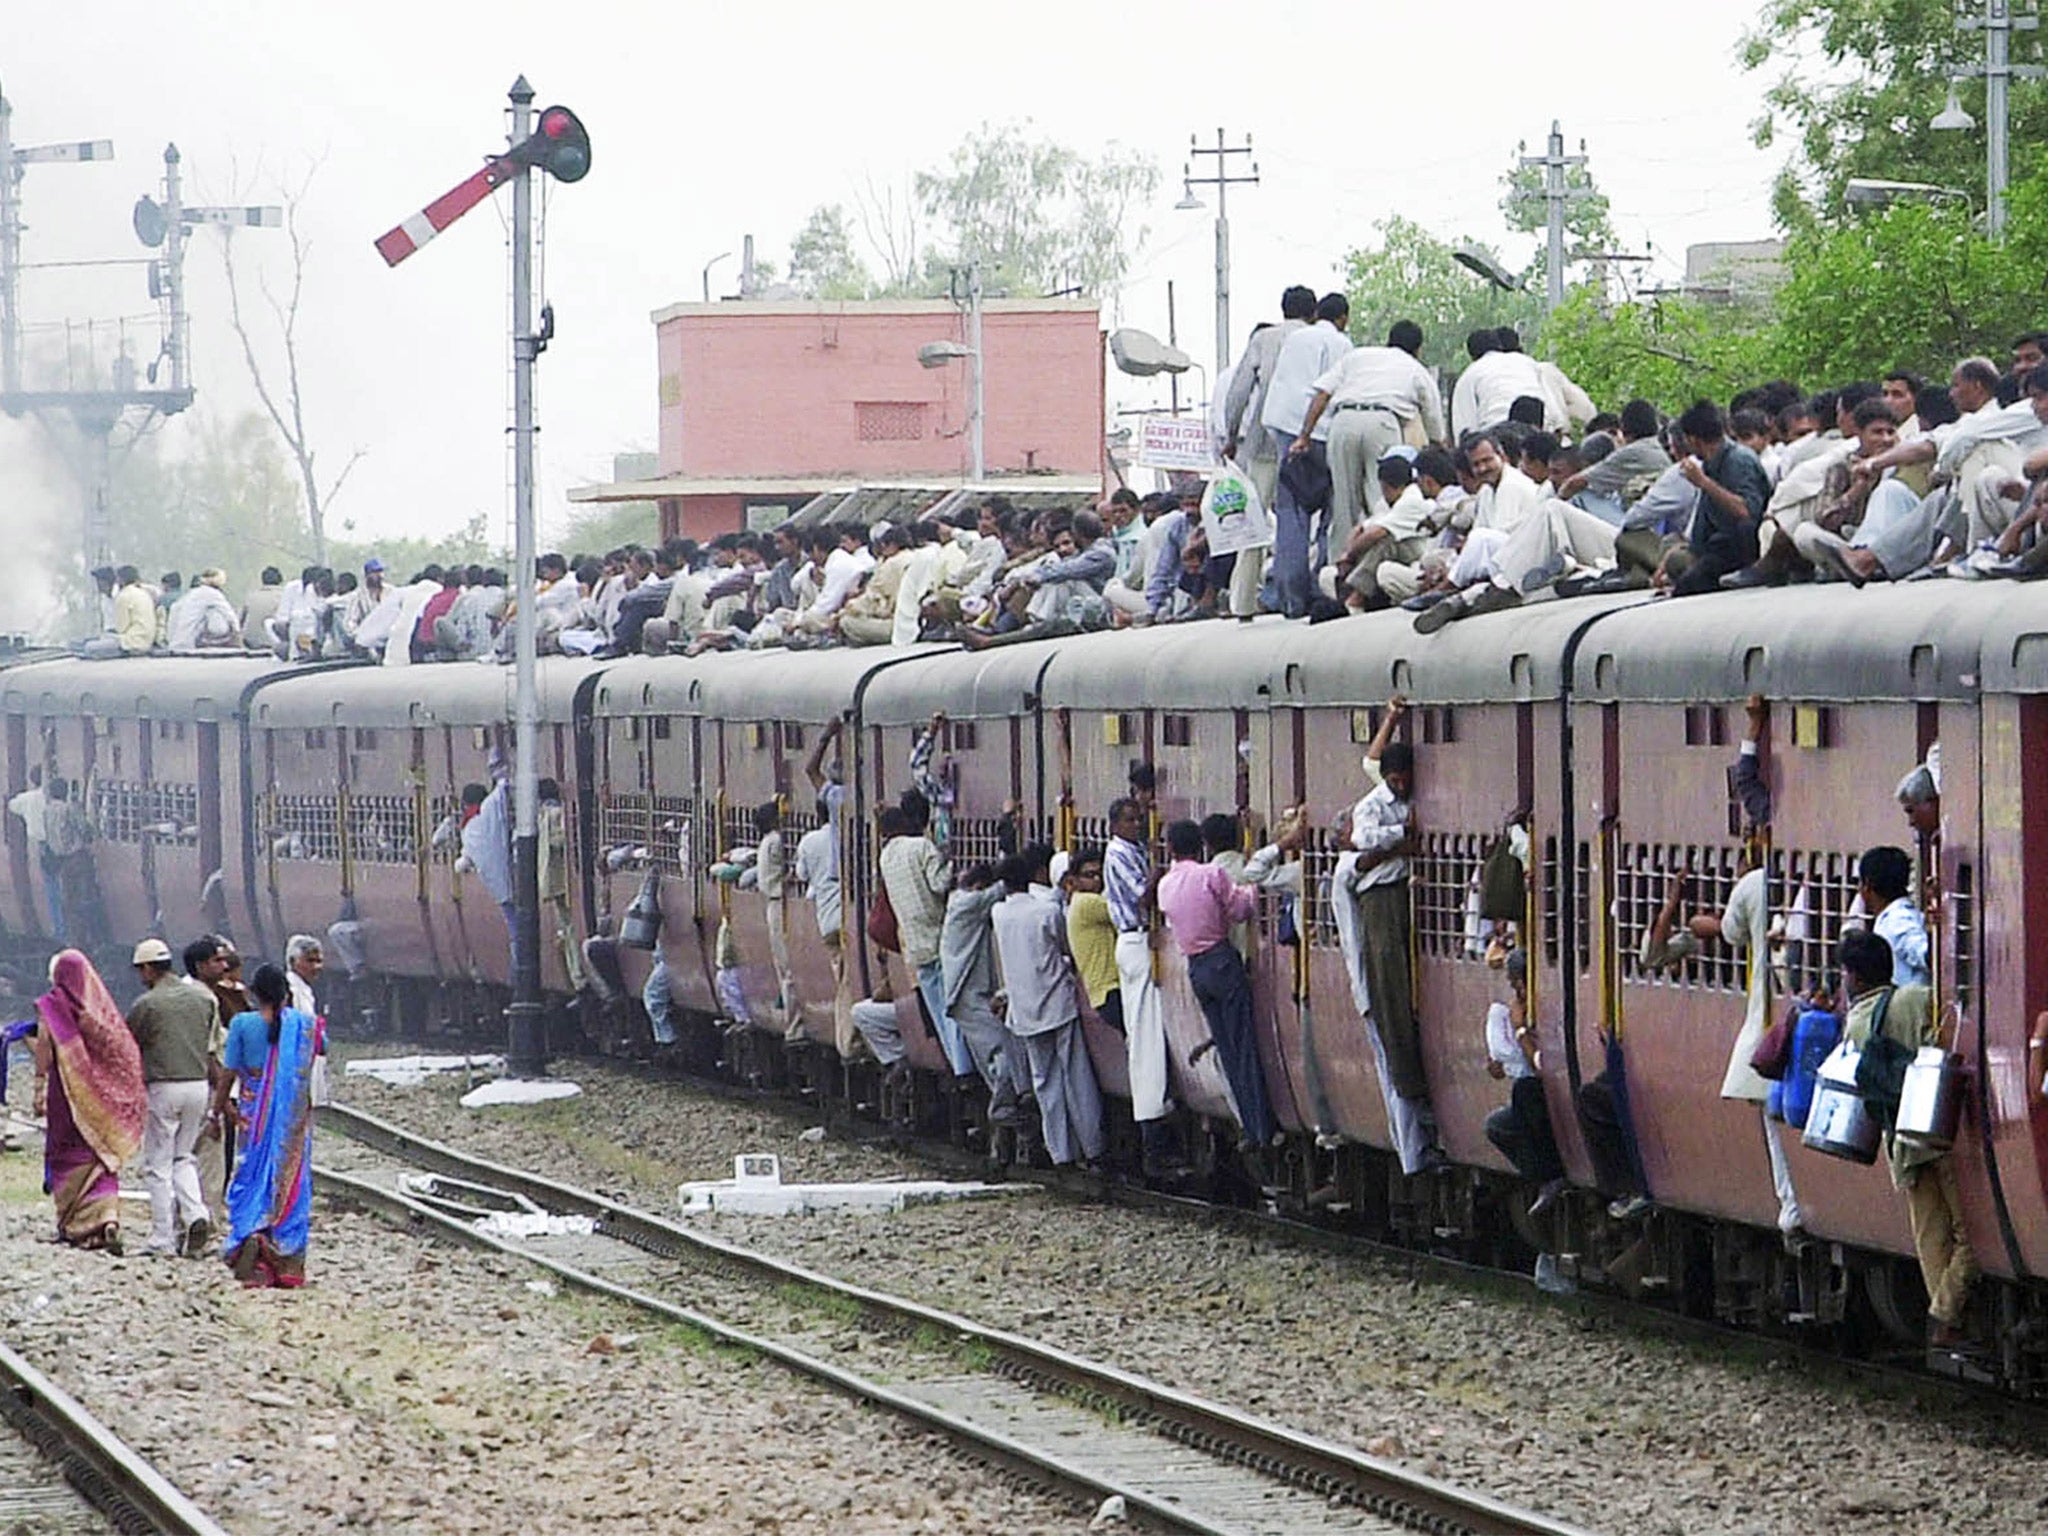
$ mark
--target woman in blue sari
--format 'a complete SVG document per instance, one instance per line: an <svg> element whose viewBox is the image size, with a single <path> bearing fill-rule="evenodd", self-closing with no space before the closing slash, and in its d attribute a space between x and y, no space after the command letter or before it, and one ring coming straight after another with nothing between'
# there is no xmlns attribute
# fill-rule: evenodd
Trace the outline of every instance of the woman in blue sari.
<svg viewBox="0 0 2048 1536"><path fill-rule="evenodd" d="M295 1288L304 1284L312 1195L312 1092L315 1062L325 1049L320 1021L289 1005L289 983L282 969L268 964L258 967L248 987L256 1009L237 1016L230 1025L223 1053L223 1074L214 1105L215 1117L238 1119L241 1132L233 1179L227 1193L229 1230L224 1258L244 1286Z"/></svg>

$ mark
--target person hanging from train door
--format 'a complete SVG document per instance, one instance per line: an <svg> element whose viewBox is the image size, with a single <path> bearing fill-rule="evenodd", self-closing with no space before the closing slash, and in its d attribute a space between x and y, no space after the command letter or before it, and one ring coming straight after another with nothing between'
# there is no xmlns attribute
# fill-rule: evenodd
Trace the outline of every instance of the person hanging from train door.
<svg viewBox="0 0 2048 1536"><path fill-rule="evenodd" d="M1019 1141L1026 1122L1026 1103L1031 1093L1030 1056L1021 1039L1009 1031L992 1003L999 986L995 963L992 912L1008 893L995 864L981 863L964 870L947 898L940 943L945 1008L990 1092L987 1109L989 1161L1000 1169L1020 1157Z"/></svg>
<svg viewBox="0 0 2048 1536"><path fill-rule="evenodd" d="M1366 1023L1395 1146L1405 1174L1439 1170L1450 1162L1438 1142L1415 1013L1411 961L1412 933L1408 860L1418 843L1413 798L1415 761L1411 745L1391 739L1406 710L1406 700L1397 694L1390 700L1362 765L1374 787L1352 807L1343 827L1350 845L1330 877L1330 898L1357 1008Z"/></svg>
<svg viewBox="0 0 2048 1536"><path fill-rule="evenodd" d="M1860 921L1890 946L1894 963L1894 985L1932 986L1931 942L1925 914L1911 895L1912 860L1904 849L1888 844L1868 848L1858 862L1858 898L1848 917Z"/></svg>
<svg viewBox="0 0 2048 1536"><path fill-rule="evenodd" d="M581 950L577 941L569 904L569 864L565 813L559 783L551 777L539 780L537 814L537 880L540 905L561 954L566 981L572 993L581 991L584 983Z"/></svg>
<svg viewBox="0 0 2048 1536"><path fill-rule="evenodd" d="M1929 1298L1930 1344L1937 1348L1951 1348L1964 1342L1963 1324L1969 1288L1980 1272L1968 1234L1952 1153L1898 1138L1890 1121L1898 1106L1893 1102L1879 1117L1885 1124L1885 1150L1894 1187L1906 1195L1912 1238ZM1879 1032L1912 1053L1927 1045L1950 1046L1937 1017L1931 991L1924 985L1895 986L1895 957L1886 941L1863 927L1845 928L1836 951L1850 1003L1843 1038L1860 1050Z"/></svg>
<svg viewBox="0 0 2048 1536"><path fill-rule="evenodd" d="M1769 705L1761 696L1752 694L1746 704L1746 729L1737 760L1729 772L1730 786L1742 812L1743 850L1740 872L1722 912L1695 914L1686 927L1701 942L1719 940L1744 959L1747 965L1746 1010L1724 1072L1720 1097L1758 1105L1779 1210L1778 1227L1789 1248L1805 1240L1804 1219L1793 1184L1788 1157L1767 1110L1770 1084L1753 1068L1752 1059L1768 1025L1773 989L1770 943L1768 841L1772 810L1771 792L1762 777L1760 744L1769 729Z"/></svg>
<svg viewBox="0 0 2048 1536"><path fill-rule="evenodd" d="M947 897L952 885L952 868L929 835L931 807L923 791L909 788L900 796L898 806L907 831L883 844L879 859L879 873L899 927L904 960L912 969L930 1023L956 1078L977 1076L977 1069L956 1022L947 1010L941 949Z"/></svg>
<svg viewBox="0 0 2048 1536"><path fill-rule="evenodd" d="M1115 949L1133 1112L1142 1140L1142 1170L1146 1178L1172 1178L1185 1171L1172 1149L1167 1117L1172 1108L1163 1002L1154 974L1150 916L1156 882L1148 847L1150 828L1145 803L1134 795L1119 798L1108 809L1111 837L1104 856L1104 894L1117 934ZM1132 764L1131 781L1135 789L1142 778L1148 792L1155 782L1150 764Z"/></svg>
<svg viewBox="0 0 2048 1536"><path fill-rule="evenodd" d="M1267 1153L1277 1130L1258 1049L1251 979L1242 955L1232 941L1232 926L1249 923L1257 912L1254 889L1233 879L1222 866L1204 862L1205 848L1200 825L1181 819L1165 829L1172 864L1160 880L1156 901L1186 962L1190 982L1210 1029L1210 1040L1231 1089L1243 1136L1239 1149L1254 1177L1264 1184L1272 1182ZM1199 1046L1189 1064L1203 1053Z"/></svg>

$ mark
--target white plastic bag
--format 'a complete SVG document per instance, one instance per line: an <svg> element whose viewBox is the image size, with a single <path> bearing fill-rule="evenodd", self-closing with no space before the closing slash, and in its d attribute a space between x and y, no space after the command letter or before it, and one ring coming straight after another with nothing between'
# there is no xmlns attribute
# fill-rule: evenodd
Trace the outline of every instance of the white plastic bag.
<svg viewBox="0 0 2048 1536"><path fill-rule="evenodd" d="M1272 544L1273 523L1250 476L1235 461L1227 461L1211 476L1201 501L1201 519L1212 558Z"/></svg>

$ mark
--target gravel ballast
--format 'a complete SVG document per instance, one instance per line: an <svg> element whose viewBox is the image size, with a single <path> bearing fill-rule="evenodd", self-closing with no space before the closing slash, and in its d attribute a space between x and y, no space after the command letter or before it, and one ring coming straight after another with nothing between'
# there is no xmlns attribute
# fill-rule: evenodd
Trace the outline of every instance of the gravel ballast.
<svg viewBox="0 0 2048 1536"><path fill-rule="evenodd" d="M556 1291L517 1261L429 1243L324 1203L316 1209L307 1288L297 1292L242 1291L221 1263L90 1254L54 1244L37 1145L0 1156L0 1322L6 1337L233 1532L345 1529L543 1533L579 1531L842 1532L1083 1531L1087 1514L998 1478L902 1422L621 1305ZM125 1226L138 1239L147 1224L147 1202L131 1202Z"/></svg>
<svg viewBox="0 0 2048 1536"><path fill-rule="evenodd" d="M1338 1255L1166 1214L1036 1195L994 1205L925 1207L886 1217L707 1218L707 1230L849 1280L908 1296L1057 1344L1603 1532L1764 1533L1850 1522L1860 1536L1946 1527L2032 1534L2048 1523L2048 1466L2022 1415L1962 1403L1937 1389L1880 1389L1761 1346L1667 1339L1488 1282L1471 1285L1414 1272L1400 1261ZM932 1175L930 1161L883 1144L816 1139L800 1109L718 1095L581 1061L556 1067L584 1084L584 1097L529 1109L461 1111L455 1083L400 1090L342 1078L344 1100L435 1138L673 1215L677 1182L730 1176L736 1152L777 1152L788 1182Z"/></svg>

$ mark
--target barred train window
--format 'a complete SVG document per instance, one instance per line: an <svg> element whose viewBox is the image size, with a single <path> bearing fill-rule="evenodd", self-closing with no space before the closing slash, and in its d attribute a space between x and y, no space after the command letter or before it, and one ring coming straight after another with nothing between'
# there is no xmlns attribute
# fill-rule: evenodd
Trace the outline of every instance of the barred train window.
<svg viewBox="0 0 2048 1536"><path fill-rule="evenodd" d="M147 839L159 844L189 846L198 843L198 786L162 783L140 784L103 780L96 782L93 814L100 838L109 842L139 843Z"/></svg>
<svg viewBox="0 0 2048 1536"><path fill-rule="evenodd" d="M271 797L272 815L270 832L277 857L335 863L340 857L340 828L337 798L331 794L322 796L277 794Z"/></svg>
<svg viewBox="0 0 2048 1536"><path fill-rule="evenodd" d="M1421 954L1438 959L1483 958L1483 940L1475 957L1472 946L1482 931L1476 900L1477 876L1494 838L1485 833L1425 831L1420 850L1411 863L1414 921Z"/></svg>
<svg viewBox="0 0 2048 1536"><path fill-rule="evenodd" d="M352 795L349 804L350 851L355 859L368 863L409 864L417 860L420 835L417 804L411 795Z"/></svg>
<svg viewBox="0 0 2048 1536"><path fill-rule="evenodd" d="M651 824L641 842L648 846L655 868L693 880L702 849L695 830L701 819L701 806L694 797L656 796L648 801Z"/></svg>

